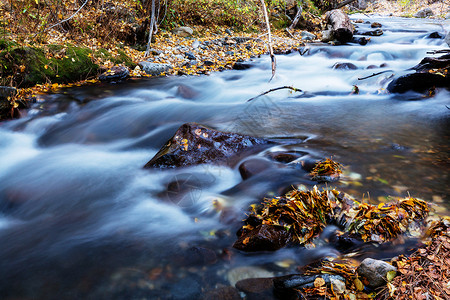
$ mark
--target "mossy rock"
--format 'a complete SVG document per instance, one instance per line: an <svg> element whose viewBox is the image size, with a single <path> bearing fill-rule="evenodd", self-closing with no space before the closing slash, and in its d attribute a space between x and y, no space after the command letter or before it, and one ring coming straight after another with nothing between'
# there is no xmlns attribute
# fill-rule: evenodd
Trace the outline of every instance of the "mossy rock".
<svg viewBox="0 0 450 300"><path fill-rule="evenodd" d="M115 64L123 64L132 69L136 67L136 65L132 60L124 51L120 49L117 51L119 55L115 56L115 57L109 52L106 49L102 48L95 52L95 55L98 56L102 57L102 59L107 59L114 63Z"/></svg>
<svg viewBox="0 0 450 300"><path fill-rule="evenodd" d="M77 47L70 45L66 46L50 45L47 50L51 55L46 55L43 49L32 47L9 47L0 52L0 64L2 68L0 72L1 78L0 85L12 81L16 87L28 87L40 83L52 82L57 83L64 83L73 82L86 79L91 76L97 75L99 66L93 62L91 58L93 51L87 48ZM56 58L55 54L59 54L61 58Z"/></svg>

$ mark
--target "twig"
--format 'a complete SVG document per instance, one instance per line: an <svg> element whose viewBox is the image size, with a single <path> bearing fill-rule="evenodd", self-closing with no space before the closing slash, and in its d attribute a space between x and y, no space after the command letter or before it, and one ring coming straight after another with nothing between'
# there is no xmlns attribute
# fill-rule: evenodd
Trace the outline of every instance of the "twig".
<svg viewBox="0 0 450 300"><path fill-rule="evenodd" d="M275 74L276 68L276 60L273 51L271 36L270 24L269 21L266 5L264 0L261 0L261 2L263 9L265 20L268 32L268 41L269 51L271 59L272 71L272 75L269 81L270 82L273 78Z"/></svg>
<svg viewBox="0 0 450 300"><path fill-rule="evenodd" d="M272 92L283 89L288 89L292 90L296 92L302 92L302 90L291 86L281 86L283 87L279 87L271 89L258 95L247 100L246 102L249 102L257 98Z"/></svg>
<svg viewBox="0 0 450 300"><path fill-rule="evenodd" d="M68 21L74 17L89 1L90 0L86 0L80 8L73 14L68 18L61 21L44 30L44 31L49 30L54 27L55 27L63 23Z"/></svg>
<svg viewBox="0 0 450 300"><path fill-rule="evenodd" d="M374 73L371 75L364 77L358 78L358 80L362 80L370 78L384 73L391 72L395 72L392 70L386 70L381 72L375 73Z"/></svg>

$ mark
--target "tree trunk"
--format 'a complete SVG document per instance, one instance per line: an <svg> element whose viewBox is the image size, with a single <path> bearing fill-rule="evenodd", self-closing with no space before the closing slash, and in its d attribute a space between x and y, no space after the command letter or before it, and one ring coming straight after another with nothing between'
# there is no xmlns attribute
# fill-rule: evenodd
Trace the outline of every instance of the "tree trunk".
<svg viewBox="0 0 450 300"><path fill-rule="evenodd" d="M334 9L326 13L326 17L328 26L331 26L331 30L333 34L334 38L340 42L345 43L351 41L353 37L354 28L347 14L342 11L343 10L338 9Z"/></svg>
<svg viewBox="0 0 450 300"><path fill-rule="evenodd" d="M156 0L152 0L151 7L151 19L149 27L149 36L145 56L147 56L150 54L150 50L151 42L153 34L153 29L155 28L156 18Z"/></svg>

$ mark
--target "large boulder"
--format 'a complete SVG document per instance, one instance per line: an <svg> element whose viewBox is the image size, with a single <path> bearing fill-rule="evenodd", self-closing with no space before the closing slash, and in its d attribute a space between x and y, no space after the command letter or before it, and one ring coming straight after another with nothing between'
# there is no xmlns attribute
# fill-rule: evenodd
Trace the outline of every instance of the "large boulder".
<svg viewBox="0 0 450 300"><path fill-rule="evenodd" d="M438 58L428 57L424 58L419 64L412 68L417 72L401 76L393 80L387 87L388 91L392 93L404 93L408 91L413 91L421 93L426 92L432 89L440 87L443 88L450 88L450 77L448 74L450 70L450 54L446 54Z"/></svg>
<svg viewBox="0 0 450 300"><path fill-rule="evenodd" d="M237 134L218 131L195 123L186 123L179 128L174 135L143 168L167 168L182 167L201 164L210 164L232 165L234 160L241 155L252 152L255 148L259 149L273 143L266 140L254 137Z"/></svg>
<svg viewBox="0 0 450 300"><path fill-rule="evenodd" d="M335 9L326 13L326 18L327 26L332 32L333 37L337 40L342 43L346 43L351 41L353 37L354 28L347 14L339 9Z"/></svg>

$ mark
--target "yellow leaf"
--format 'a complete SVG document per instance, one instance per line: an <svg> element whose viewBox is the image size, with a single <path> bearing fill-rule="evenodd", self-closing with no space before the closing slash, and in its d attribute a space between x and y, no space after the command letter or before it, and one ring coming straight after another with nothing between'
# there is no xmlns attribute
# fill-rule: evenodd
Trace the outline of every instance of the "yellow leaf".
<svg viewBox="0 0 450 300"><path fill-rule="evenodd" d="M355 279L354 282L355 286L358 291L362 291L364 289L364 285L363 284L359 279Z"/></svg>
<svg viewBox="0 0 450 300"><path fill-rule="evenodd" d="M318 287L324 286L325 284L325 280L323 278L319 277L317 278L316 278L314 282L314 286L317 288Z"/></svg>
<svg viewBox="0 0 450 300"><path fill-rule="evenodd" d="M48 65L45 65L44 68L47 69L48 69Z"/></svg>
<svg viewBox="0 0 450 300"><path fill-rule="evenodd" d="M388 271L387 274L387 281L390 282L394 279L396 275L396 271L392 270L390 271Z"/></svg>
<svg viewBox="0 0 450 300"><path fill-rule="evenodd" d="M36 4L39 4L39 0L35 0Z"/></svg>

